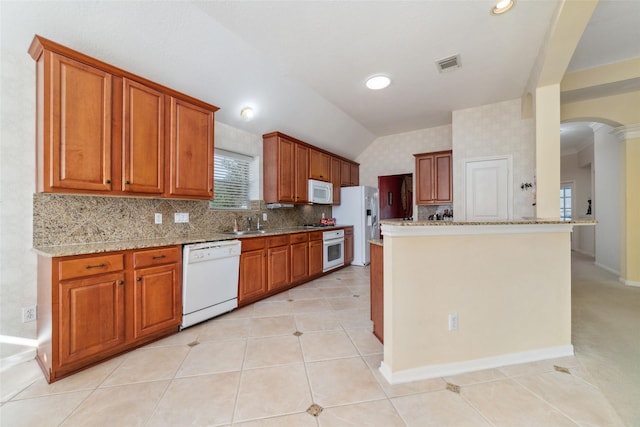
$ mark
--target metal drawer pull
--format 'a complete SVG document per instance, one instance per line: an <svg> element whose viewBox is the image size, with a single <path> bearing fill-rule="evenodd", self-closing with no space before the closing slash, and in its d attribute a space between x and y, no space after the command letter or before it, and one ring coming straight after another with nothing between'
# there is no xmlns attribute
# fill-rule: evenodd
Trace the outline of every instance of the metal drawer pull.
<svg viewBox="0 0 640 427"><path fill-rule="evenodd" d="M166 257L166 255L160 255L156 256L152 256L152 259L161 259Z"/></svg>
<svg viewBox="0 0 640 427"><path fill-rule="evenodd" d="M117 283L122 286L123 285L126 283L122 280L121 280Z"/></svg>
<svg viewBox="0 0 640 427"><path fill-rule="evenodd" d="M88 265L87 264L86 269L98 268L102 268L106 267L106 264L104 263L100 263L102 264L94 265Z"/></svg>
<svg viewBox="0 0 640 427"><path fill-rule="evenodd" d="M136 280L139 282L142 281L142 277L138 277Z"/></svg>

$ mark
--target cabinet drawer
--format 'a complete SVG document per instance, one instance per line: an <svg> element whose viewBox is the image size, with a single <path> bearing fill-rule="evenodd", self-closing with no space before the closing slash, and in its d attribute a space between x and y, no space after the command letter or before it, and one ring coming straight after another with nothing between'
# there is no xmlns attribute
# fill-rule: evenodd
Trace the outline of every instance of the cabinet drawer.
<svg viewBox="0 0 640 427"><path fill-rule="evenodd" d="M124 254L118 253L116 254L77 258L68 260L60 261L59 272L59 280L63 280L89 276L111 272L119 271L124 269Z"/></svg>
<svg viewBox="0 0 640 427"><path fill-rule="evenodd" d="M181 255L180 247L169 247L158 249L156 248L148 250L134 252L133 259L134 268L138 268L179 262Z"/></svg>
<svg viewBox="0 0 640 427"><path fill-rule="evenodd" d="M255 250L264 249L266 240L265 238L247 238L243 239L240 239L242 243L241 244L241 251L246 252Z"/></svg>
<svg viewBox="0 0 640 427"><path fill-rule="evenodd" d="M309 233L309 239L310 241L321 240L323 239L323 232L321 231L314 231Z"/></svg>
<svg viewBox="0 0 640 427"><path fill-rule="evenodd" d="M276 236L268 238L267 239L267 246L270 247L275 247L289 244L289 235L282 235L280 236Z"/></svg>
<svg viewBox="0 0 640 427"><path fill-rule="evenodd" d="M301 233L297 234L294 234L290 235L290 243L292 244L306 242L309 240L309 233Z"/></svg>

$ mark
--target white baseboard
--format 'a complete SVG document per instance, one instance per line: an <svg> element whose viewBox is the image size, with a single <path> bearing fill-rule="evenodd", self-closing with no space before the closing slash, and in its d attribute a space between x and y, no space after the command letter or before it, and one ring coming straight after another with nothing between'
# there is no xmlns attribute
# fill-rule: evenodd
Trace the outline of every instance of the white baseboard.
<svg viewBox="0 0 640 427"><path fill-rule="evenodd" d="M0 372L4 371L12 367L25 362L35 359L36 355L36 349L30 349L1 359L0 360Z"/></svg>
<svg viewBox="0 0 640 427"><path fill-rule="evenodd" d="M565 345L535 350L506 354L484 358L452 363L423 366L400 371L392 372L389 366L383 361L380 366L379 370L386 380L391 384L396 384L460 374L475 371L517 364L526 363L574 355L573 345Z"/></svg>
<svg viewBox="0 0 640 427"><path fill-rule="evenodd" d="M572 251L576 252L583 255L588 256L592 258L595 258L595 253L590 252L579 249L572 249Z"/></svg>
<svg viewBox="0 0 640 427"><path fill-rule="evenodd" d="M620 275L620 271L618 271L614 269L600 263L596 262L594 262L594 265L609 272L614 274L618 276Z"/></svg>
<svg viewBox="0 0 640 427"><path fill-rule="evenodd" d="M619 281L625 285L628 286L636 287L640 287L640 282L627 280L622 278L623 277L619 277Z"/></svg>

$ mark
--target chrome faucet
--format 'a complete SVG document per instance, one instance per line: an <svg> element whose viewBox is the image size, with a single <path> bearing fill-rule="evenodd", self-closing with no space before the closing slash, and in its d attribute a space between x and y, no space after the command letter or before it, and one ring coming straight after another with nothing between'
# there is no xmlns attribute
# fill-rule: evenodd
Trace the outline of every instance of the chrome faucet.
<svg viewBox="0 0 640 427"><path fill-rule="evenodd" d="M262 229L262 225L259 218L257 220L257 226L256 224L257 230L261 230Z"/></svg>
<svg viewBox="0 0 640 427"><path fill-rule="evenodd" d="M247 231L251 231L252 218L251 217L247 217Z"/></svg>

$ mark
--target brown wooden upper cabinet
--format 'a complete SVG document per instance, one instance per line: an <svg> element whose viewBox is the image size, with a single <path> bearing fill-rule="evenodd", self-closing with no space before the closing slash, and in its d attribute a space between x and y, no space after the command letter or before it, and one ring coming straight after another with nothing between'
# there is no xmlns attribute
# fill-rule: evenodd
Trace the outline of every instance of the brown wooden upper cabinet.
<svg viewBox="0 0 640 427"><path fill-rule="evenodd" d="M353 162L317 148L280 132L274 132L263 135L263 187L264 199L266 203L308 203L308 179L315 179L333 183L333 205L340 204L340 186L346 186L359 185L359 165Z"/></svg>
<svg viewBox="0 0 640 427"><path fill-rule="evenodd" d="M209 199L213 198L213 117L218 108L100 61L36 35L28 51L36 63L37 95L36 109L37 167L37 192L49 192L178 197L182 198Z"/></svg>
<svg viewBox="0 0 640 427"><path fill-rule="evenodd" d="M436 205L452 203L452 151L444 151L428 153L415 154L416 164L416 203L419 205Z"/></svg>
<svg viewBox="0 0 640 427"><path fill-rule="evenodd" d="M263 136L263 196L266 203L306 203L308 199L308 186L307 188L309 150L306 146L299 144L294 140L276 132Z"/></svg>
<svg viewBox="0 0 640 427"><path fill-rule="evenodd" d="M340 205L341 199L340 201L341 173L341 160L335 157L331 157L331 180L333 187L333 205Z"/></svg>
<svg viewBox="0 0 640 427"><path fill-rule="evenodd" d="M123 83L123 120L123 180L122 190L143 193L161 194L164 190L165 128L164 95L160 92L132 80L124 78Z"/></svg>
<svg viewBox="0 0 640 427"><path fill-rule="evenodd" d="M327 154L314 149L311 149L309 153L309 178L324 181L331 181L331 157Z"/></svg>
<svg viewBox="0 0 640 427"><path fill-rule="evenodd" d="M359 186L359 164L343 160L341 160L341 186Z"/></svg>
<svg viewBox="0 0 640 427"><path fill-rule="evenodd" d="M170 164L168 180L170 184L169 195L174 196L213 199L213 166L214 112L178 98L171 97L170 102Z"/></svg>

